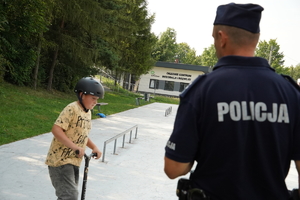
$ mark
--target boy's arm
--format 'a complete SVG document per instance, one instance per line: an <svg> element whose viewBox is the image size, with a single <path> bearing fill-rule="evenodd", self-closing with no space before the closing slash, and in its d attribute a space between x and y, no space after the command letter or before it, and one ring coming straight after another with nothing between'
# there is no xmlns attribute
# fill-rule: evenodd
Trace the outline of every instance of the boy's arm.
<svg viewBox="0 0 300 200"><path fill-rule="evenodd" d="M92 148L92 153L97 153L97 157L94 159L99 159L101 157L102 153L92 141L89 137L88 140L87 145L91 150Z"/></svg>
<svg viewBox="0 0 300 200"><path fill-rule="evenodd" d="M77 150L79 150L79 154L76 156L81 157L83 156L85 152L83 148L79 147L75 144L68 138L64 132L64 130L59 126L55 124L54 124L52 128L52 132L56 139L69 148L70 148L75 152Z"/></svg>

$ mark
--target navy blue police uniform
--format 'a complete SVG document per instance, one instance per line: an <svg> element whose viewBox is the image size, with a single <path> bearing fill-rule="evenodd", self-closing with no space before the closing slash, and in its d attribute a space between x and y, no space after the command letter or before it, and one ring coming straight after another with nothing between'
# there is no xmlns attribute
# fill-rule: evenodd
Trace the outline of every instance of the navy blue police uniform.
<svg viewBox="0 0 300 200"><path fill-rule="evenodd" d="M299 88L281 76L274 72L265 59L257 57L225 56L219 59L212 72L198 77L180 96L180 101L174 125L174 129L165 148L165 156L175 161L185 163L197 161L197 166L190 178L193 187L202 189L215 200L263 200L270 199L287 200L289 196L285 182L289 169L291 160L300 160L300 103Z"/></svg>

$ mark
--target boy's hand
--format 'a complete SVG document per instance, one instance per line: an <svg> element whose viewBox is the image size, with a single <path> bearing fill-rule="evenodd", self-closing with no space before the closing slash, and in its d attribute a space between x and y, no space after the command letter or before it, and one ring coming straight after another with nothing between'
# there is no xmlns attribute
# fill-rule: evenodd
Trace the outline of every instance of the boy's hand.
<svg viewBox="0 0 300 200"><path fill-rule="evenodd" d="M98 156L93 158L98 159L101 157L102 153L96 146L93 150L92 148L92 153L96 153L97 155Z"/></svg>
<svg viewBox="0 0 300 200"><path fill-rule="evenodd" d="M85 150L83 148L79 147L77 147L77 149L75 151L76 156L79 158L83 157L85 153Z"/></svg>

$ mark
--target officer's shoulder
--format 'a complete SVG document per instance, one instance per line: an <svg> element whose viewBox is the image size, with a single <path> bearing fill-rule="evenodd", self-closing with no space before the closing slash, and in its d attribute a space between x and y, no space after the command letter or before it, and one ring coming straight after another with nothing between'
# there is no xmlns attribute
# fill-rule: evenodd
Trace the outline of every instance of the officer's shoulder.
<svg viewBox="0 0 300 200"><path fill-rule="evenodd" d="M299 86L294 80L294 79L287 75L281 74L280 74L284 79L291 83L291 85L295 87L298 91L300 91L300 87Z"/></svg>
<svg viewBox="0 0 300 200"><path fill-rule="evenodd" d="M204 75L199 75L195 80L190 83L180 95L182 97L183 97L189 93L193 88L206 78L206 74L202 74Z"/></svg>

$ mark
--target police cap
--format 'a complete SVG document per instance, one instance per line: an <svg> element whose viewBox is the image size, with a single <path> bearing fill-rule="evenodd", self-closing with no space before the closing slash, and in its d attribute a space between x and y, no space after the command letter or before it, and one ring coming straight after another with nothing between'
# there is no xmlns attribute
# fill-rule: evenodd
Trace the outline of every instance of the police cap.
<svg viewBox="0 0 300 200"><path fill-rule="evenodd" d="M224 5L220 5L217 9L216 17L214 23L214 25L224 25L231 26L243 29L253 33L259 33L260 31L259 25L261 17L261 12L265 9L259 5L255 4L239 4L231 3Z"/></svg>

